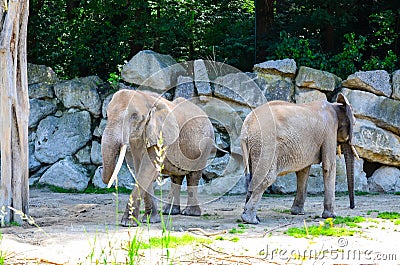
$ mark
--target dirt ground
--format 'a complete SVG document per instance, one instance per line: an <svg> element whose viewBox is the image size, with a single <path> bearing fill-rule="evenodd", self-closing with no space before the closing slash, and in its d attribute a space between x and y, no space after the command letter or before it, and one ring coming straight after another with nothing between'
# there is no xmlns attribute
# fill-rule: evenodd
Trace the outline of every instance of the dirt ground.
<svg viewBox="0 0 400 265"><path fill-rule="evenodd" d="M364 216L368 220L360 224L355 235L347 237L321 237L294 238L283 233L290 227L300 227L318 225L323 219L319 218L323 209L323 196L307 197L305 208L306 215L293 217L288 211L295 195L279 196L267 196L262 198L258 215L262 222L258 225L246 225L243 233L229 233L233 228L237 228L244 203L245 196L201 196L203 216L199 217L172 216L171 236L179 236L189 234L210 240L205 243L199 243L171 249L168 256L166 249L151 248L147 250L140 250L136 260L136 264L400 264L400 226L390 221L376 218L377 212L392 211L400 212L400 195L356 195L356 209L352 210L348 208L348 196L338 195L336 199L336 213L341 216ZM1 229L2 238L0 248L0 254L6 255L5 264L126 264L129 257L126 245L136 236L143 240L157 236L162 237L162 224L143 225L139 228L124 228L117 225L128 200L128 194L118 194L118 200L115 194L64 194L51 192L46 189L31 189L30 194L30 213L38 227L26 224L21 227L14 226ZM187 202L183 194L182 202Z"/></svg>

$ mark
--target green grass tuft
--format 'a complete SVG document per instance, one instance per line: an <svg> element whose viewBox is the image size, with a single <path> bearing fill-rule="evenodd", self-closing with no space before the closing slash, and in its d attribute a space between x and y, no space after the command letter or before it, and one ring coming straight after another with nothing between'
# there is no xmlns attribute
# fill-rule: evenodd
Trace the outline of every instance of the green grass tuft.
<svg viewBox="0 0 400 265"><path fill-rule="evenodd" d="M286 232L287 235L292 236L296 238L304 238L310 235L313 236L333 236L337 237L348 236L353 236L356 232L357 231L346 229L348 228L340 227L335 227L317 226L314 225L307 227L307 231L306 228L289 228Z"/></svg>
<svg viewBox="0 0 400 265"><path fill-rule="evenodd" d="M391 219L389 220L396 219L400 219L400 213L396 212L382 212L377 215L377 218L386 219Z"/></svg>
<svg viewBox="0 0 400 265"><path fill-rule="evenodd" d="M193 236L188 234L184 234L186 235L178 236L169 236L169 242L168 247L171 248L178 248L176 247L187 245L199 243L206 243L208 244L212 242L212 240ZM161 248L163 247L163 238L161 237L151 237L148 242L142 242L140 246L140 249ZM164 246L165 248L165 243Z"/></svg>

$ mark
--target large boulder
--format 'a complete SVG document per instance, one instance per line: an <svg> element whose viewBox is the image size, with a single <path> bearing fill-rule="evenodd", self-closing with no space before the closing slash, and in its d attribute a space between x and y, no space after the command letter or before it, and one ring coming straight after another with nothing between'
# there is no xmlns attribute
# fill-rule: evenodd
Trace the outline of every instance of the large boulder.
<svg viewBox="0 0 400 265"><path fill-rule="evenodd" d="M392 93L390 82L390 75L386 71L382 70L377 70L373 71L360 71L348 76L348 78L341 83L345 87L363 90L374 93L374 94L383 96L390 97Z"/></svg>
<svg viewBox="0 0 400 265"><path fill-rule="evenodd" d="M266 99L263 94L255 80L253 75L239 72L240 73L231 73L217 78L213 81L214 85L214 96L223 99L228 100L244 105L251 107L256 107L266 102Z"/></svg>
<svg viewBox="0 0 400 265"><path fill-rule="evenodd" d="M398 71L393 72L392 77L392 81L393 89L392 98L400 100L400 70L396 70Z"/></svg>
<svg viewBox="0 0 400 265"><path fill-rule="evenodd" d="M309 67L301 66L295 80L298 87L313 89L317 89L323 91L332 91L339 87L340 87L342 80L334 74L324 71L314 69Z"/></svg>
<svg viewBox="0 0 400 265"><path fill-rule="evenodd" d="M184 67L176 62L171 56L160 54L150 50L144 50L136 54L128 63L124 65L120 75L124 81L138 85L146 88L148 87L160 92L162 92L176 86L178 76L183 75L183 76L187 75Z"/></svg>
<svg viewBox="0 0 400 265"><path fill-rule="evenodd" d="M352 90L344 88L341 91L348 99L353 109L353 112L356 117L370 120L380 127L393 132L398 135L400 135L400 101L381 96L377 96L371 93L357 90Z"/></svg>
<svg viewBox="0 0 400 265"><path fill-rule="evenodd" d="M322 92L318 90L306 88L302 88L296 87L295 92L295 102L298 104L302 104L307 103L318 100L327 100L327 95Z"/></svg>
<svg viewBox="0 0 400 265"><path fill-rule="evenodd" d="M122 187L131 190L133 189L135 181L125 162L124 162L118 174L118 187ZM99 166L96 170L92 180L92 184L97 188L107 188L107 184L103 183L101 176L103 168ZM113 187L115 187L115 181L112 186Z"/></svg>
<svg viewBox="0 0 400 265"><path fill-rule="evenodd" d="M54 163L60 159L73 155L80 149L85 146L92 137L91 132L91 119L90 114L86 111L82 111L78 112L68 113L63 114L60 118L52 116L49 116L42 120L40 122L37 129L37 133L35 143L35 156L40 162L50 164Z"/></svg>
<svg viewBox="0 0 400 265"><path fill-rule="evenodd" d="M68 190L84 191L87 187L90 180L87 170L81 165L75 163L71 157L68 157L59 161L50 167L42 176L39 181L40 184L44 184L59 187Z"/></svg>
<svg viewBox="0 0 400 265"><path fill-rule="evenodd" d="M360 156L371 162L376 162L388 165L395 166L400 166L400 137L390 132L376 126L373 122L366 120L361 119L357 119L354 128L353 133L353 142Z"/></svg>
<svg viewBox="0 0 400 265"><path fill-rule="evenodd" d="M281 60L272 60L268 61L258 64L254 65L253 69L256 76L255 81L263 92L266 99L268 101L276 100L293 101L294 88L293 81L297 69L296 62L292 59L285 59Z"/></svg>
<svg viewBox="0 0 400 265"><path fill-rule="evenodd" d="M295 60L291 59L284 59L282 60L271 60L267 61L254 65L253 69L255 73L256 73L260 76L265 75L263 74L270 75L276 75L285 77L294 78L297 68Z"/></svg>
<svg viewBox="0 0 400 265"><path fill-rule="evenodd" d="M212 92L210 81L208 74L208 71L206 65L204 61L200 59L201 60L195 60L193 63L193 77L195 86L197 90L198 95L200 95L211 96Z"/></svg>
<svg viewBox="0 0 400 265"><path fill-rule="evenodd" d="M189 76L180 76L178 77L177 86L175 92L174 99L181 97L190 100L194 95L195 97L195 89L194 85L193 78Z"/></svg>
<svg viewBox="0 0 400 265"><path fill-rule="evenodd" d="M51 102L38 99L34 98L29 100L30 107L29 118L28 128L33 128L37 126L40 121L41 120L46 117L50 115L55 113L57 110L57 106Z"/></svg>
<svg viewBox="0 0 400 265"><path fill-rule="evenodd" d="M42 83L50 84L54 84L59 81L59 80L55 73L51 68L44 65L37 65L29 63L28 63L27 67L28 79L28 85Z"/></svg>
<svg viewBox="0 0 400 265"><path fill-rule="evenodd" d="M50 99L54 98L55 94L54 95L53 85L45 83L39 83L35 84L32 84L28 86L28 90L29 98L46 99Z"/></svg>
<svg viewBox="0 0 400 265"><path fill-rule="evenodd" d="M374 172L372 176L368 179L369 189L372 192L399 192L400 190L400 169L394 167L382 166Z"/></svg>
<svg viewBox="0 0 400 265"><path fill-rule="evenodd" d="M55 85L54 88L55 93L58 99L60 99L63 104L66 108L77 108L81 110L86 110L96 117L98 117L101 113L101 101L97 89L99 84L100 86L103 82L99 77L95 76L88 76L90 77L78 78L71 80L61 82Z"/></svg>

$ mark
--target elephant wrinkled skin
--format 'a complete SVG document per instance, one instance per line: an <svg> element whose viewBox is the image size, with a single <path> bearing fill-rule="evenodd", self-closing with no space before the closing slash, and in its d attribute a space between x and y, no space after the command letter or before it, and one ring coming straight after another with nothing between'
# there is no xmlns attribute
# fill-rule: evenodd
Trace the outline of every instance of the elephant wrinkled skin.
<svg viewBox="0 0 400 265"><path fill-rule="evenodd" d="M162 131L163 145L166 149L166 156L162 173L170 176L172 181L167 203L164 206L163 213L193 215L197 216L201 214L197 196L197 191L199 179L213 148L214 138L214 133L212 125L206 114L198 107L185 99L179 98L171 102L161 97L157 97L144 92L129 90L121 90L115 93L107 109L108 122L102 137L102 145L103 167L102 178L104 183L112 183L118 172L124 155L128 165L133 166L136 178L136 184L131 195L131 201L127 204L126 209L121 221L122 226L137 226L141 200L144 199L145 207L144 221L148 218L150 222L160 222L160 217L158 213L152 184L158 175L154 162L157 157L155 148ZM188 193L188 201L187 206L181 213L180 206L180 187L185 176L187 177ZM125 154L128 144L131 150ZM117 164L116 161L119 153L119 158Z"/></svg>
<svg viewBox="0 0 400 265"><path fill-rule="evenodd" d="M336 154L337 146L342 147L345 155L347 176L350 200L350 208L354 208L354 157L356 153L352 143L352 129L355 120L350 106L347 100L343 95L339 93L336 104L325 101L317 101L299 105L282 101L273 101L260 106L253 110L246 118L243 125L241 135L241 145L245 167L245 172L248 183L248 188L242 220L248 223L256 224L260 222L256 214L261 197L265 190L276 180L277 176L283 175L289 172L296 172L297 178L297 192L291 210L291 214L304 214L304 204L306 197L307 182L311 165L322 162L324 185L324 210L321 217L327 218L336 216L334 209L336 169Z"/></svg>

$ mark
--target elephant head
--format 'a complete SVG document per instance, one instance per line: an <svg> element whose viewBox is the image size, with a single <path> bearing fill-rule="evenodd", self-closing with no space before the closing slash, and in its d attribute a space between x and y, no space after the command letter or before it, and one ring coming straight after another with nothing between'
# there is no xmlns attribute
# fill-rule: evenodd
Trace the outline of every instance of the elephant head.
<svg viewBox="0 0 400 265"><path fill-rule="evenodd" d="M339 94L337 98L337 103L341 103L337 109L338 123L337 138L339 155L341 155L341 149L343 148L345 158L347 179L350 204L350 208L352 209L355 207L354 198L354 167L355 157L359 158L357 153L353 145L353 126L355 122L354 116L352 112L352 108L347 99L343 94Z"/></svg>
<svg viewBox="0 0 400 265"><path fill-rule="evenodd" d="M138 143L146 143L146 146L134 146L138 149L130 152L141 152L146 150L146 148L156 144L161 130L162 132L164 145L168 146L178 138L179 132L179 127L174 116L171 112L172 108L167 100L142 92L130 90L121 90L115 93L107 108L107 113L108 121L102 137L102 149L103 165L102 178L103 182L111 184L119 172L129 142L137 140ZM119 153L120 155L117 163L117 157Z"/></svg>

